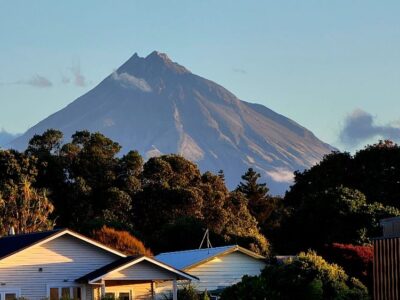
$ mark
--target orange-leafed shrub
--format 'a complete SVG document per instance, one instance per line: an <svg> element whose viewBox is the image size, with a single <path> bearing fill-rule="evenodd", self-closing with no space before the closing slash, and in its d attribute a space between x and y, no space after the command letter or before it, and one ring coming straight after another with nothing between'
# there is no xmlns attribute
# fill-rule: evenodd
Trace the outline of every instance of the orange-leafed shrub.
<svg viewBox="0 0 400 300"><path fill-rule="evenodd" d="M110 247L118 250L128 255L140 255L153 256L153 255L150 249L146 248L142 242L128 232L126 231L121 231L105 226L98 230L94 230L92 233L92 238L99 242L104 244Z"/></svg>

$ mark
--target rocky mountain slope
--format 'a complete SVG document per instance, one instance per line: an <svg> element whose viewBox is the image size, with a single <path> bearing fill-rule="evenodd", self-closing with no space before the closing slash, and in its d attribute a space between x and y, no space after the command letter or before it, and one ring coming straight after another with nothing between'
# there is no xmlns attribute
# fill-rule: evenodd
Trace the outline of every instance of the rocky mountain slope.
<svg viewBox="0 0 400 300"><path fill-rule="evenodd" d="M91 131L99 131L122 145L124 152L135 148L145 157L170 153L178 153L199 164L202 171L209 170L216 172L223 168L229 188L234 188L247 168L252 167L262 174L267 181L273 193L283 193L290 183L293 171L309 167L320 160L324 154L329 153L333 148L315 137L313 133L291 120L261 105L243 101L221 86L192 73L182 66L172 61L164 53L154 52L143 59L136 54L89 92L80 97L63 109L50 116L31 128L23 135L12 142L10 147L22 150L33 135L42 133L49 128L59 129L68 137L77 130L87 129Z"/></svg>

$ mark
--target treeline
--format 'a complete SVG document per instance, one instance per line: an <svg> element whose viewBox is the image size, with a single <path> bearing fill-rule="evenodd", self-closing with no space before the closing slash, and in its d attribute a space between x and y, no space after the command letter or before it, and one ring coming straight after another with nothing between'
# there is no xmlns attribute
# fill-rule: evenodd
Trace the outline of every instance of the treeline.
<svg viewBox="0 0 400 300"><path fill-rule="evenodd" d="M152 158L145 162L138 152L131 151L122 156L118 156L121 149L120 145L99 133L77 132L72 136L71 142L63 144L63 134L56 130L49 130L41 135L36 135L31 139L25 152L10 150L0 150L0 168L1 214L0 233L5 234L12 225L18 233L44 230L56 226L67 227L89 234L105 225L116 229L128 231L141 240L155 252L193 248L198 247L206 228L210 230L211 240L215 246L229 244L241 244L259 253L268 254L270 245L260 231L256 217L264 218L265 212L270 209L260 206L256 199L252 199L252 185L257 174L251 171L248 178L238 190L230 191L226 188L223 172L216 174L208 172L202 174L196 165L178 155L168 155ZM254 190L266 197L266 190ZM21 219L20 216L29 216L29 220Z"/></svg>
<svg viewBox="0 0 400 300"><path fill-rule="evenodd" d="M198 247L204 232L208 227L213 245L239 244L263 254L294 254L312 249L329 261L341 264L349 275L357 277L370 287L370 270L372 259L371 238L380 235L379 220L386 217L400 216L400 146L388 141L383 141L365 148L352 155L346 152L334 152L326 156L320 163L305 171L295 173L294 183L283 198L270 196L266 183L260 182L260 175L251 168L242 177L242 181L235 190L229 191L225 185L223 171L216 174L209 172L201 173L196 165L178 155L165 155L144 160L137 151L130 151L120 156L120 145L99 133L77 131L69 143L63 143L63 134L56 130L49 130L41 135L34 135L24 153L13 150L0 150L0 234L5 235L12 225L19 233L49 229L55 226L68 227L90 235L96 233L112 242L116 235L112 228L128 232L145 243L139 247L154 253L194 248Z"/></svg>

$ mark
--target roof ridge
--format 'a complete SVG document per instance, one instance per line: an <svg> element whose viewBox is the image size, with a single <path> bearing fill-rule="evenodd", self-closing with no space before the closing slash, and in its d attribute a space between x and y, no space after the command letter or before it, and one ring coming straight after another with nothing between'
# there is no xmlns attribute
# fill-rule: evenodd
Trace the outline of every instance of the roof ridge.
<svg viewBox="0 0 400 300"><path fill-rule="evenodd" d="M30 236L40 234L55 232L64 231L62 230L67 230L67 228L58 228L60 229L55 229L51 230L41 231L26 233L16 234L12 235L8 235L0 237L0 239L14 238L17 237Z"/></svg>
<svg viewBox="0 0 400 300"><path fill-rule="evenodd" d="M233 245L220 246L216 247L208 248L194 249L182 250L167 252L163 252L156 255L155 257L164 254L182 253L187 252L204 251L212 249L230 248L234 247L238 247L239 246L235 244Z"/></svg>

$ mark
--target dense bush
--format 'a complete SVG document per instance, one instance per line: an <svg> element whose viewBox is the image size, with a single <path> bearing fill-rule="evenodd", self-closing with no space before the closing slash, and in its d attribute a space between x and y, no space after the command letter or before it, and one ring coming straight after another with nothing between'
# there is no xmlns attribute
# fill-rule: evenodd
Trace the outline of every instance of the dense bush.
<svg viewBox="0 0 400 300"><path fill-rule="evenodd" d="M187 285L186 285L182 288L178 290L178 299L181 300L210 300L210 298L207 292L208 291L205 291L201 293L197 291L193 285L189 284ZM164 295L163 300L172 300L172 297L171 297Z"/></svg>
<svg viewBox="0 0 400 300"><path fill-rule="evenodd" d="M151 256L153 255L150 249L146 248L142 242L130 234L129 232L116 230L105 226L104 225L101 229L93 231L91 237L96 240L108 246L118 250L128 255L144 255Z"/></svg>
<svg viewBox="0 0 400 300"><path fill-rule="evenodd" d="M373 245L355 245L347 244L333 243L332 245L328 245L322 249L321 253L324 258L331 263L335 263L343 267L346 272L351 276L355 277L359 279L372 291L372 276L373 254Z"/></svg>
<svg viewBox="0 0 400 300"><path fill-rule="evenodd" d="M244 277L242 281L235 285L227 288L223 291L221 300L262 300L266 299L275 300L309 299L320 300L326 300L369 299L367 288L357 279L348 276L342 268L337 265L328 263L314 252L310 251L306 253L301 253L296 257L283 262L279 262L269 265L265 268L260 276L252 277Z"/></svg>
<svg viewBox="0 0 400 300"><path fill-rule="evenodd" d="M396 208L383 205L379 203L368 203L364 194L359 191L341 186L336 187L323 190L311 194L298 205L294 206L288 206L289 214L282 222L280 239L277 244L280 250L289 251L289 254L312 249L319 251L327 244L338 242L348 244L356 244L361 245L370 242L370 237L375 237L380 235L379 220L387 217L400 216L400 210Z"/></svg>

